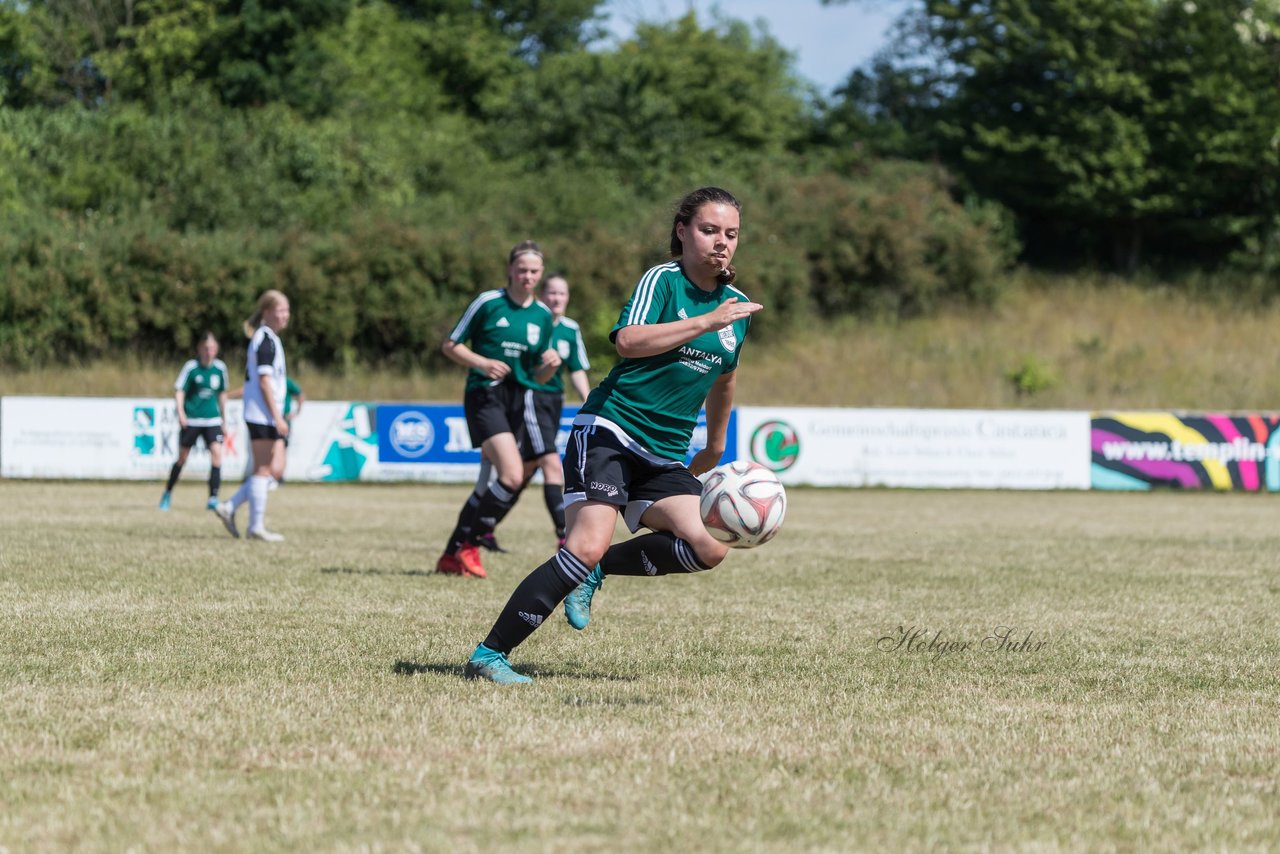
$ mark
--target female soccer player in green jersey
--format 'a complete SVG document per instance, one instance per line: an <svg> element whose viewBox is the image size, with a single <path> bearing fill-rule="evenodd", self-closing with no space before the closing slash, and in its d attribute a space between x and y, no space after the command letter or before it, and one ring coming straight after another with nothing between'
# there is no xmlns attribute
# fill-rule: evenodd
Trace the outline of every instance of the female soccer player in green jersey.
<svg viewBox="0 0 1280 854"><path fill-rule="evenodd" d="M563 373L568 372L570 383L580 399L585 401L590 391L587 373L590 365L579 324L565 314L569 300L569 284L564 275L557 273L545 277L540 292L541 301L552 311L554 319L551 346L561 357L561 366L542 388L532 391L534 420L525 419L520 437L524 444L531 445L531 431L541 432L541 447L548 449L555 448L560 427L564 398ZM544 500L554 527L559 546L564 546L566 532L563 499L564 476L558 448L556 453L546 453L525 462L521 492L538 470L542 471ZM486 492L494 470L488 460L482 458L475 494L479 496ZM504 552L491 532L477 539L477 544L491 551Z"/></svg>
<svg viewBox="0 0 1280 854"><path fill-rule="evenodd" d="M702 524L699 509L701 486L695 475L715 467L724 450L740 352L753 314L762 308L733 286L736 273L731 263L739 241L740 203L726 190L708 186L690 193L678 205L671 231L671 261L645 272L610 335L621 359L588 398L574 422L565 457L565 500L568 534L564 547L524 578L465 667L465 676L506 684L532 681L512 669L506 656L538 627L567 595L566 615L574 629L586 627L592 595L606 575L652 576L711 569L723 560L728 548L710 536ZM695 454L688 468L683 463L703 403L707 411L707 447ZM610 546L619 513L633 532L644 526L652 532Z"/></svg>
<svg viewBox="0 0 1280 854"><path fill-rule="evenodd" d="M217 358L219 350L218 340L210 330L200 337L197 346L197 359L189 359L183 366L174 386L178 422L180 427L178 457L172 467L159 507L163 511L170 510L171 494L192 449L198 440L203 442L210 456L209 493L207 509L216 509L221 480L221 467L228 381L227 366Z"/></svg>
<svg viewBox="0 0 1280 854"><path fill-rule="evenodd" d="M526 418L533 418L532 391L546 383L560 366L560 356L552 347L553 313L537 299L535 291L544 269L542 252L534 241L522 241L509 252L506 287L483 292L470 305L441 347L447 358L469 369L463 403L471 442L497 470L497 479L482 493L475 490L464 505L435 570L440 573L486 578L476 541L487 534L509 510L524 481L524 462L556 451L555 446L543 447L541 432L523 429Z"/></svg>

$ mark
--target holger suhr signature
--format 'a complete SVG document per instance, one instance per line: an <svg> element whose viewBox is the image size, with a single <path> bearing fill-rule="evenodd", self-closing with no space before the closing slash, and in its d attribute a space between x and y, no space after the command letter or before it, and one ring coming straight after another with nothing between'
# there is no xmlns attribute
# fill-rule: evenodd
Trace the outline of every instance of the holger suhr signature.
<svg viewBox="0 0 1280 854"><path fill-rule="evenodd" d="M1049 644L1047 640L1038 639L1034 630L1026 630L1011 626L997 626L978 642L949 634L944 629L932 630L923 627L899 625L895 631L876 640L875 645L880 651L925 654L938 656L968 652L972 650L994 653L1024 653L1040 651Z"/></svg>

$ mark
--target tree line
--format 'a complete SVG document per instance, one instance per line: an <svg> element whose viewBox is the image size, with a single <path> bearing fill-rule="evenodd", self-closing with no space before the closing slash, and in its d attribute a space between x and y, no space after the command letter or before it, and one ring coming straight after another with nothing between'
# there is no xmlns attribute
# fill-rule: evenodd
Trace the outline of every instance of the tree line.
<svg viewBox="0 0 1280 854"><path fill-rule="evenodd" d="M128 350L168 354L208 326L227 330L264 287L283 287L294 296L300 352L314 361L430 362L441 333L476 291L501 284L505 249L533 236L576 285L574 311L600 336L643 266L662 258L672 201L694 184L730 186L746 205L741 266L780 328L846 312L920 313L946 300L992 301L1011 264L1210 270L1264 278L1275 264L1279 103L1273 6L1262 1L1048 0L1044 3L917 0L887 49L829 97L797 78L792 58L763 28L725 16L640 25L625 42L601 41L606 4L593 0L0 0L0 362L19 365Z"/></svg>

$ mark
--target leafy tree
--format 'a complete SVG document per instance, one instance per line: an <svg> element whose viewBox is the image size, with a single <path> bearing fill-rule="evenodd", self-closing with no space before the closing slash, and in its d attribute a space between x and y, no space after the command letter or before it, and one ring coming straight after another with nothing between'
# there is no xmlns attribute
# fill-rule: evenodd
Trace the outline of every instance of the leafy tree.
<svg viewBox="0 0 1280 854"><path fill-rule="evenodd" d="M115 50L98 52L98 62L111 78L115 96L127 99L162 100L189 87L208 72L207 56L209 44L217 32L218 21L215 0L137 0L137 4L127 23L118 30L121 42Z"/></svg>
<svg viewBox="0 0 1280 854"><path fill-rule="evenodd" d="M724 20L703 29L693 13L669 24L637 26L635 37L612 52L579 51L548 57L533 73L520 78L511 97L491 110L495 150L502 156L519 157L536 169L555 163L612 167L643 186L674 172L705 171L757 158L779 155L809 133L806 105L790 66L790 55L765 33L756 34L743 22Z"/></svg>
<svg viewBox="0 0 1280 854"><path fill-rule="evenodd" d="M467 17L483 23L489 29L504 36L514 47L515 53L525 60L535 61L546 55L568 51L593 41L601 35L602 29L600 24L602 0L394 0L396 6L413 18L431 20L445 17L454 19Z"/></svg>
<svg viewBox="0 0 1280 854"><path fill-rule="evenodd" d="M106 94L108 80L93 60L93 54L116 45L119 29L131 22L133 0L121 3L110 0L48 0L29 2L18 0L0 0L0 103L18 106L55 105L71 101L94 104Z"/></svg>
<svg viewBox="0 0 1280 854"><path fill-rule="evenodd" d="M1033 248L1044 257L1060 246L1077 253L1106 245L1115 264L1132 271L1148 255L1210 260L1220 258L1249 235L1267 229L1277 209L1277 151L1271 140L1280 120L1280 103L1270 29L1248 23L1275 19L1269 4L1232 0L1200 4L1187 0L1060 0L1031 4L1021 0L923 0L910 32L925 45L934 73L909 59L880 67L877 81L854 77L847 90L846 112L870 122L891 116L889 127L907 130L908 148L917 151L921 128L932 147L983 195L1000 200L1020 214Z"/></svg>

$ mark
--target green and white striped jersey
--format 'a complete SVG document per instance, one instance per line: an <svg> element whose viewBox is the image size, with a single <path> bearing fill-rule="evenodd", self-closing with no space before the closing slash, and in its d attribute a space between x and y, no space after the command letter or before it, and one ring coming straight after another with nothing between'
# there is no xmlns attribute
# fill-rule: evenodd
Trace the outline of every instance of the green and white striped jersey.
<svg viewBox="0 0 1280 854"><path fill-rule="evenodd" d="M706 333L668 352L643 358L622 358L598 387L594 389L579 412L610 420L656 456L682 461L686 456L699 413L713 384L721 375L735 371L750 324L749 316L722 329ZM732 297L747 302L746 295L731 285L723 285L708 293L687 279L677 261L651 268L640 281L612 331L611 339L625 326L671 322L707 314Z"/></svg>
<svg viewBox="0 0 1280 854"><path fill-rule="evenodd" d="M555 349L563 361L561 367L542 388L548 391L564 394L563 376L565 372L585 371L591 368L579 324L568 316L562 316L553 326L550 349Z"/></svg>
<svg viewBox="0 0 1280 854"><path fill-rule="evenodd" d="M513 379L522 387L536 389L546 388L534 381L534 373L541 364L541 354L550 347L553 319L552 311L537 298L526 306L517 305L509 296L504 287L483 293L470 304L449 336L453 342L467 344L472 351L483 357L502 361L511 366ZM495 384L482 372L472 368L468 371L466 388L471 389Z"/></svg>
<svg viewBox="0 0 1280 854"><path fill-rule="evenodd" d="M218 402L219 395L227 391L228 383L227 368L221 360L215 359L207 366L203 366L197 359L191 359L184 364L175 383L175 390L184 392L184 413L189 426L219 426L222 420Z"/></svg>

